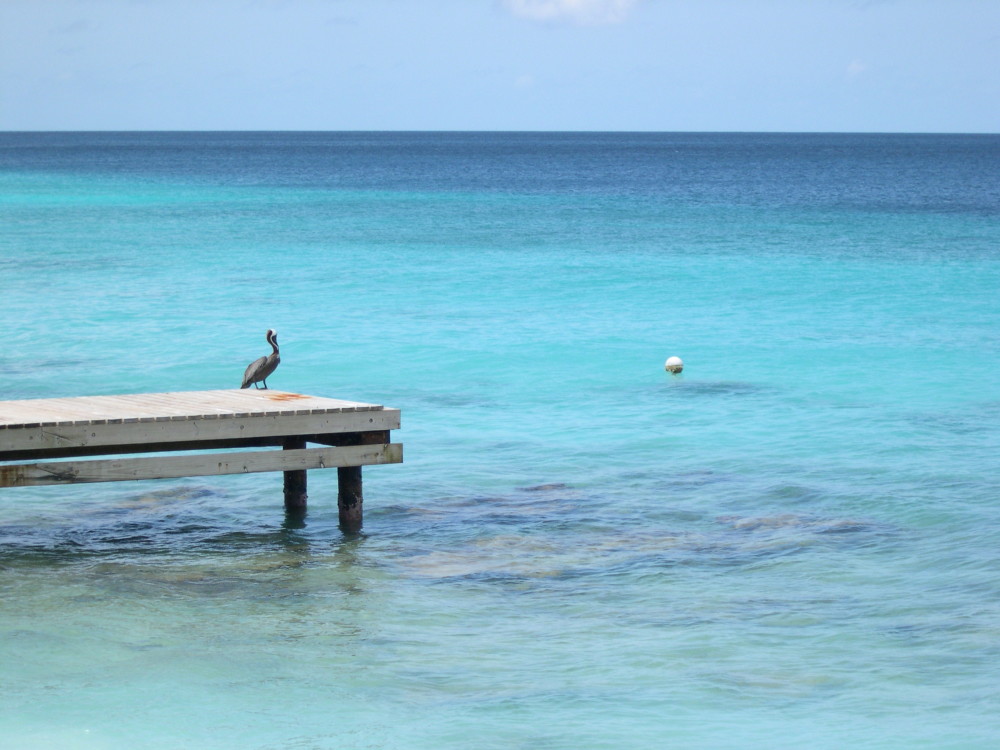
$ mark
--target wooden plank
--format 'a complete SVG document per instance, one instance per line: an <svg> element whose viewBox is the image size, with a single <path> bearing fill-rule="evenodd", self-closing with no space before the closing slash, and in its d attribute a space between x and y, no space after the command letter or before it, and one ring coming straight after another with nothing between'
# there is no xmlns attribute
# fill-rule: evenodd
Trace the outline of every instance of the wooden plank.
<svg viewBox="0 0 1000 750"><path fill-rule="evenodd" d="M124 447L149 443L193 442L313 434L324 434L398 429L400 425L400 410L381 408L376 409L312 414L295 414L203 419L171 419L151 421L111 422L106 424L39 426L0 430L0 460L4 460L4 453L16 451L108 446Z"/></svg>
<svg viewBox="0 0 1000 750"><path fill-rule="evenodd" d="M382 444L305 449L196 454L80 461L63 461L29 464L0 465L0 487L11 487L205 476L276 471L289 471L395 463L402 463L402 444Z"/></svg>
<svg viewBox="0 0 1000 750"><path fill-rule="evenodd" d="M5 402L0 402L0 429L8 427L14 428L25 424L39 424L76 421L89 422L100 421L92 406L86 404L74 403L69 399L53 399L49 400L40 400Z"/></svg>
<svg viewBox="0 0 1000 750"><path fill-rule="evenodd" d="M168 421L172 419L198 419L214 416L226 416L336 413L379 410L382 406L274 390L232 389L228 390L98 396L8 401L0 401L0 429L14 429L36 424L76 425L101 423L111 420L121 421L147 419Z"/></svg>
<svg viewBox="0 0 1000 750"><path fill-rule="evenodd" d="M0 454L0 461L27 461L43 459L73 458L119 454L156 453L179 451L202 451L241 448L283 447L288 436L237 438L214 440L202 439L198 440L161 443L137 443L126 445L52 447L37 449L6 451ZM306 434L293 436L305 442L331 446L389 443L391 438L389 429L372 431L323 434Z"/></svg>

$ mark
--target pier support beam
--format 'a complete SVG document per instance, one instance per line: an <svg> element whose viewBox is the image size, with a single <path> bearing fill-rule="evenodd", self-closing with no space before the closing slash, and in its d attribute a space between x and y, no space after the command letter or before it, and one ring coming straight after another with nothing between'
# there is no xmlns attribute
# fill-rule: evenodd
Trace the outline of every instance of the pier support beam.
<svg viewBox="0 0 1000 750"><path fill-rule="evenodd" d="M340 528L347 533L359 533L362 527L363 513L362 480L362 474L360 466L338 468L338 504Z"/></svg>
<svg viewBox="0 0 1000 750"><path fill-rule="evenodd" d="M284 477L284 502L286 511L300 514L305 512L307 505L307 474L306 470L283 471ZM285 439L283 443L283 450L305 449L307 443L303 438L291 437Z"/></svg>

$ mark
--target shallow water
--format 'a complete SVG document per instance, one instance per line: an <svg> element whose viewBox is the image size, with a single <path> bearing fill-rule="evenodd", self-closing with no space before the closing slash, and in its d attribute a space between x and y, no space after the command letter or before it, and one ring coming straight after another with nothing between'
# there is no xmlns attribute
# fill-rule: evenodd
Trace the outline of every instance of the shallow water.
<svg viewBox="0 0 1000 750"><path fill-rule="evenodd" d="M278 329L283 359L272 386L401 407L406 463L365 470L365 532L345 538L336 527L336 474L310 472L310 511L303 524L284 517L275 474L5 491L0 509L0 734L11 747L496 748L985 748L1000 736L1000 589L997 585L1000 303L1000 139L990 136L822 136L657 134L0 134L0 307L7 325L0 361L8 398L235 387L247 362L266 352L264 330ZM682 376L662 371L667 355L685 358Z"/></svg>

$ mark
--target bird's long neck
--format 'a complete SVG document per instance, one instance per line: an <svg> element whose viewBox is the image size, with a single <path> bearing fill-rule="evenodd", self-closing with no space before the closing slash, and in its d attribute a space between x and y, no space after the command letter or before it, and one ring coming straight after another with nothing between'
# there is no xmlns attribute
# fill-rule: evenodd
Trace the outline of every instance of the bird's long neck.
<svg viewBox="0 0 1000 750"><path fill-rule="evenodd" d="M273 355L276 356L279 354L279 350L277 342L275 336L269 336L267 339L268 343L270 343L273 351Z"/></svg>

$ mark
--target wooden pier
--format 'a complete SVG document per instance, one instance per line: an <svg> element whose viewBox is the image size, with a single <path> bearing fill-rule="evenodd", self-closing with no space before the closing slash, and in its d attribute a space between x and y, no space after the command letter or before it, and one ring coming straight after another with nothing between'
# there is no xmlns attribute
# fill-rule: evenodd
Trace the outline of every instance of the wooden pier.
<svg viewBox="0 0 1000 750"><path fill-rule="evenodd" d="M362 525L362 466L402 462L402 444L390 442L390 431L400 427L400 410L383 406L272 390L227 390L0 401L0 488L44 485L186 477L276 471L284 471L284 502L289 513L303 513L307 504L307 469L338 468L338 503L341 528L356 533ZM306 447L309 442L323 447Z"/></svg>

